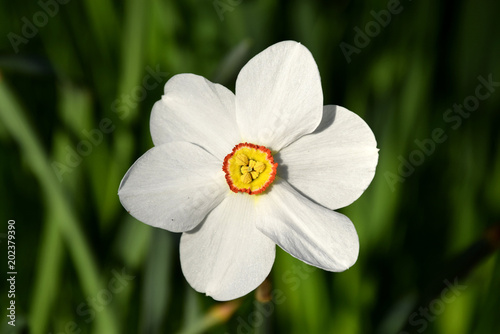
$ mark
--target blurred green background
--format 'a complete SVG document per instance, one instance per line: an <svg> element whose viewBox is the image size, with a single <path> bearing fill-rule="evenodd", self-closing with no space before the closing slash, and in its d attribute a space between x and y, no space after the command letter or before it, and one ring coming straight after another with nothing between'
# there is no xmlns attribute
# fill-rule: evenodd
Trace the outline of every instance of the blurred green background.
<svg viewBox="0 0 500 334"><path fill-rule="evenodd" d="M2 283L0 333L350 333L500 333L500 202L500 83L500 1L390 1L154 0L96 1L43 0L0 3L0 64L1 220L2 278L7 275L7 220L16 220L16 327L7 325L7 285ZM325 104L341 104L364 118L377 136L380 158L374 181L360 199L342 211L353 220L360 238L360 256L355 266L343 273L330 273L307 266L279 249L272 273L273 300L267 303L256 300L254 292L233 303L219 303L192 290L181 274L178 250L179 235L144 225L125 213L116 194L120 180L132 163L152 146L149 130L149 115L169 77L184 72L199 74L233 89L238 70L250 58L271 44L288 39L300 41L313 53L321 73Z"/></svg>

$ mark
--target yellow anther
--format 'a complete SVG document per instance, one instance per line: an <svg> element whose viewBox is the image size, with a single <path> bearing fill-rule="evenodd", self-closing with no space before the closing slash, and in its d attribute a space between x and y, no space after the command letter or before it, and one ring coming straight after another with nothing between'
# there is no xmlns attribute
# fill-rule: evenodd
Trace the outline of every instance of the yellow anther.
<svg viewBox="0 0 500 334"><path fill-rule="evenodd" d="M252 169L255 167L256 163L256 161L254 160L249 160L248 166Z"/></svg>
<svg viewBox="0 0 500 334"><path fill-rule="evenodd" d="M242 174L248 173L252 172L252 168L251 168L248 166L242 166L240 170Z"/></svg>
<svg viewBox="0 0 500 334"><path fill-rule="evenodd" d="M254 171L250 172L250 173L252 177L252 179L256 179L259 175L260 173L256 171Z"/></svg>
<svg viewBox="0 0 500 334"><path fill-rule="evenodd" d="M266 168L265 164L261 162L257 162L253 168L253 169L259 173L262 173L265 169Z"/></svg>
<svg viewBox="0 0 500 334"><path fill-rule="evenodd" d="M250 173L246 173L244 174L240 177L240 179L241 181L246 184L250 184L252 181L252 177Z"/></svg>
<svg viewBox="0 0 500 334"><path fill-rule="evenodd" d="M246 166L249 164L249 160L247 156L243 154L240 154L235 157L235 161L237 165Z"/></svg>

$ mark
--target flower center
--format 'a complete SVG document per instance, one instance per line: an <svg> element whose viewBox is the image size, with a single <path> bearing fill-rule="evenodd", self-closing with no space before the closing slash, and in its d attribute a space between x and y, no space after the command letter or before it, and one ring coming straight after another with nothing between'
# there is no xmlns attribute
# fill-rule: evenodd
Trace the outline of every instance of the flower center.
<svg viewBox="0 0 500 334"><path fill-rule="evenodd" d="M234 192L245 192L251 195L261 193L274 181L278 164L274 162L270 150L265 147L247 143L242 143L235 146L230 154L225 157L222 170L226 173L226 180L230 188Z"/></svg>

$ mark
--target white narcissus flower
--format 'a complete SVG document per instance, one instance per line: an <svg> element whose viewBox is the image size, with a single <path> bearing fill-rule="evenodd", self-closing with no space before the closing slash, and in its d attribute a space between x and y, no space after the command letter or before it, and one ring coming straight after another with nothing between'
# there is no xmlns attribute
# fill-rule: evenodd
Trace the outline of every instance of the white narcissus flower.
<svg viewBox="0 0 500 334"><path fill-rule="evenodd" d="M275 245L308 264L330 271L344 271L354 264L358 257L359 243L355 228L347 217L333 210L349 205L361 195L373 179L378 158L375 138L370 128L360 117L343 107L330 105L324 106L319 71L311 53L301 43L286 41L271 46L250 60L237 76L235 93L200 76L189 74L176 75L166 82L163 98L154 105L150 122L151 134L155 146L136 161L123 178L118 193L122 204L130 214L146 224L175 232L183 232L180 243L180 258L183 273L192 287L218 300L230 300L245 295L260 285L269 274L275 259Z"/></svg>

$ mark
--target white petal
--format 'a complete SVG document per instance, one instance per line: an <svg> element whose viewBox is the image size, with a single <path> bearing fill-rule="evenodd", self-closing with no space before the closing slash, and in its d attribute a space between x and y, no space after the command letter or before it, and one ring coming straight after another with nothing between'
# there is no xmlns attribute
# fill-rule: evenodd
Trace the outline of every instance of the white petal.
<svg viewBox="0 0 500 334"><path fill-rule="evenodd" d="M349 218L341 214L327 209L303 197L281 178L273 183L272 187L259 204L259 209L266 213L263 219L257 221L257 228L261 231L291 255L311 265L330 271L342 271L347 269L356 262L359 250L359 242L355 228Z"/></svg>
<svg viewBox="0 0 500 334"><path fill-rule="evenodd" d="M173 141L185 141L194 143L204 148L222 161L226 155L230 153L233 147L242 140L236 122L234 99L234 94L226 88L218 84L213 83L203 77L192 74L180 74L173 77L166 83L162 99L155 104L152 111L150 122L151 133L153 141L156 146Z"/></svg>
<svg viewBox="0 0 500 334"><path fill-rule="evenodd" d="M303 137L281 151L276 158L280 163L278 173L284 178L295 188L318 203L331 209L337 209L348 205L360 197L373 179L378 159L378 151L375 138L370 128L360 117L343 107L330 105L324 107L324 115L321 123L314 133Z"/></svg>
<svg viewBox="0 0 500 334"><path fill-rule="evenodd" d="M197 226L213 208L217 206L223 199L228 190L221 167L220 161L201 148L193 144L185 142L175 142L153 147L137 160L125 175L121 182L118 193L121 203L130 214L139 220L149 225L175 232L181 232L190 230Z"/></svg>
<svg viewBox="0 0 500 334"><path fill-rule="evenodd" d="M255 207L255 198L246 194L238 194L230 193L222 203L209 214L204 222L194 230L183 234L181 239L180 248L181 264L184 275L193 288L200 292L203 292L217 300L230 300L243 296L258 287L270 273L275 257L275 244L268 238L255 228L255 222L259 220Z"/></svg>
<svg viewBox="0 0 500 334"><path fill-rule="evenodd" d="M322 114L323 99L320 76L317 66L309 50L299 43L292 41L286 41L272 45L250 60L243 68L239 74L236 83L236 118L244 141L266 146L272 150L277 151L304 135L312 132L317 127L321 120Z"/></svg>

